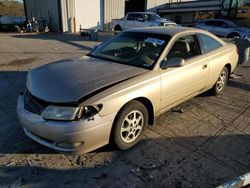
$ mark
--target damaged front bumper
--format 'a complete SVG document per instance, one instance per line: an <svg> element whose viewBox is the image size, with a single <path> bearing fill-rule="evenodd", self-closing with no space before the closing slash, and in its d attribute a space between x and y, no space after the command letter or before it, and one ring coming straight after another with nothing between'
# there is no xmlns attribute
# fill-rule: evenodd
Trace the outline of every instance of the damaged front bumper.
<svg viewBox="0 0 250 188"><path fill-rule="evenodd" d="M109 139L112 126L115 114L111 114L104 117L99 116L98 114L94 116L91 120L81 119L77 121L54 121L44 120L39 114L35 114L28 111L24 108L24 99L22 95L18 99L17 108L17 112L19 119L20 123L24 130L25 134L33 140L43 145L53 149L61 152L80 153L85 153L96 149L109 143Z"/></svg>

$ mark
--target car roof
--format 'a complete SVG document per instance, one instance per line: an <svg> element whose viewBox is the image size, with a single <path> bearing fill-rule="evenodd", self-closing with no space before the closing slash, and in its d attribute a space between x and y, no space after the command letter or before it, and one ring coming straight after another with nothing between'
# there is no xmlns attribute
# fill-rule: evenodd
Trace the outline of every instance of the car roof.
<svg viewBox="0 0 250 188"><path fill-rule="evenodd" d="M229 20L223 19L203 19L205 20L200 20L201 22L208 21L223 21L224 22Z"/></svg>
<svg viewBox="0 0 250 188"><path fill-rule="evenodd" d="M128 14L132 13L135 14L133 13L138 14L157 14L153 12L128 12Z"/></svg>
<svg viewBox="0 0 250 188"><path fill-rule="evenodd" d="M166 27L161 26L157 27L144 27L133 29L131 29L124 32L130 32L147 33L158 34L174 36L174 35L188 31L190 31L199 32L200 30L195 28L183 27Z"/></svg>

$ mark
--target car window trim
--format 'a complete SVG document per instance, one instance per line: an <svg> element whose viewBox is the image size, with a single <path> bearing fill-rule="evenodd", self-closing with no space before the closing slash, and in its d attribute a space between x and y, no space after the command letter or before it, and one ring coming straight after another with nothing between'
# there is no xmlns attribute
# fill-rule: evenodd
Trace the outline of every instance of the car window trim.
<svg viewBox="0 0 250 188"><path fill-rule="evenodd" d="M201 53L201 54L205 54L206 53L203 45L202 41L199 36L201 34L199 33L196 34L197 40L198 42L200 47Z"/></svg>
<svg viewBox="0 0 250 188"><path fill-rule="evenodd" d="M187 61L185 62L192 60L192 59L197 57L201 55L203 55L200 43L199 42L197 35L197 33L192 33L190 34L191 33L187 34L181 35L179 37L174 40L170 47L168 52L164 58L165 59L166 59L172 48L176 41L180 38L187 36L194 36L194 37L197 42L198 46L200 50L200 54L198 55L196 55L190 58L184 60Z"/></svg>
<svg viewBox="0 0 250 188"><path fill-rule="evenodd" d="M92 58L103 59L101 60L111 61L115 63L122 64L126 65L133 66L141 68L148 70L154 70L154 69L158 63L158 62L161 57L161 56L169 43L169 41L170 41L172 37L171 35L159 34L152 34L158 36L156 35L167 37L169 37L168 42L166 39L168 38L164 39L166 42L163 47L158 56L157 59L155 59L154 63L148 67L140 66L129 64L127 64L123 62L112 59L107 58L103 57L96 56L93 54L92 53L97 49L95 48L93 49L86 55L92 57ZM134 33L139 34L139 32L124 31L125 32L122 32L118 34L111 39L113 39L118 37L124 33ZM100 46L104 44L103 42L102 44L100 44L97 48ZM148 33L144 33L143 32L141 33L146 34ZM109 40L111 40L110 38ZM106 42L108 42L107 40Z"/></svg>
<svg viewBox="0 0 250 188"><path fill-rule="evenodd" d="M203 33L197 33L197 36L202 45L203 50L204 50L204 54L207 54L213 51L217 50L223 46L223 44L220 44L222 43L218 41L212 37ZM219 43L221 46L213 49L207 52L205 52L205 50L203 46L202 40L201 39L199 35L204 35L211 38L212 39Z"/></svg>

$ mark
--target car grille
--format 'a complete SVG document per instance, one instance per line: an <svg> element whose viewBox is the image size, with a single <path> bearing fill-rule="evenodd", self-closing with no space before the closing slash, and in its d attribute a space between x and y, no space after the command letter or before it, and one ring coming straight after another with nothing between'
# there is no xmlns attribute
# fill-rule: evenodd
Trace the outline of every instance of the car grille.
<svg viewBox="0 0 250 188"><path fill-rule="evenodd" d="M32 95L29 91L26 90L24 96L24 106L25 110L26 110L32 113L37 114L41 114L42 112L48 105L46 102L39 99L33 96Z"/></svg>

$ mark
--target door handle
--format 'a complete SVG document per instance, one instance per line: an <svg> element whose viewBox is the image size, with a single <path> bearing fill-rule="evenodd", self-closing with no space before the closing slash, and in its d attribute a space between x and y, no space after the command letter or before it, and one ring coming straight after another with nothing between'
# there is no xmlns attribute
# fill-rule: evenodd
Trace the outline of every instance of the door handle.
<svg viewBox="0 0 250 188"><path fill-rule="evenodd" d="M206 69L207 68L207 64L203 64L205 65L202 65L202 69Z"/></svg>

